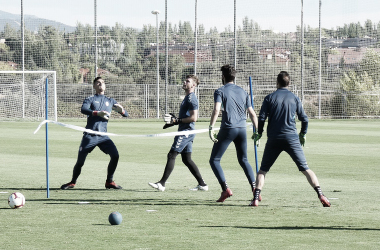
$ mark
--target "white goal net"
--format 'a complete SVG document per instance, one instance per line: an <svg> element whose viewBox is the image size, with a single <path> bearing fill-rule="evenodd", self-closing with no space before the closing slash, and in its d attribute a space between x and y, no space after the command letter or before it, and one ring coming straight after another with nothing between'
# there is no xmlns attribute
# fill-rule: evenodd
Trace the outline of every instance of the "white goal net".
<svg viewBox="0 0 380 250"><path fill-rule="evenodd" d="M43 120L46 116L46 106L48 109L48 119L57 121L56 75L56 71L0 71L0 120L16 120L20 119L25 120ZM46 103L46 93L48 94L47 96L48 101ZM46 92L46 86L49 90Z"/></svg>

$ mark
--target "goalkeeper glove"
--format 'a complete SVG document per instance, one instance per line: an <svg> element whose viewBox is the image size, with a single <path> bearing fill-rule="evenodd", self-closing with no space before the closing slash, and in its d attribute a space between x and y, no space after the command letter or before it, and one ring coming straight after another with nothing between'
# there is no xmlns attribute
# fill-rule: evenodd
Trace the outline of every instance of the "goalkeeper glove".
<svg viewBox="0 0 380 250"><path fill-rule="evenodd" d="M93 116L99 116L104 119L109 120L110 114L109 112L105 111L93 111Z"/></svg>
<svg viewBox="0 0 380 250"><path fill-rule="evenodd" d="M170 114L165 114L164 119L165 123L166 123L163 128L164 129L165 129L172 126L177 125L180 123L182 123L182 119L181 118L177 118L173 113L168 113Z"/></svg>
<svg viewBox="0 0 380 250"><path fill-rule="evenodd" d="M262 134L257 134L259 133L255 132L254 133L252 136L253 141L254 139L255 146L259 147L260 143L260 140L262 136Z"/></svg>
<svg viewBox="0 0 380 250"><path fill-rule="evenodd" d="M306 134L300 133L299 134L299 138L301 146L304 146L306 141Z"/></svg>
<svg viewBox="0 0 380 250"><path fill-rule="evenodd" d="M124 108L119 104L117 102L112 108L112 109L120 114L124 117L128 117L128 115Z"/></svg>
<svg viewBox="0 0 380 250"><path fill-rule="evenodd" d="M210 125L209 128L209 136L211 140L215 143L219 142L218 141L216 132L213 130L213 126Z"/></svg>

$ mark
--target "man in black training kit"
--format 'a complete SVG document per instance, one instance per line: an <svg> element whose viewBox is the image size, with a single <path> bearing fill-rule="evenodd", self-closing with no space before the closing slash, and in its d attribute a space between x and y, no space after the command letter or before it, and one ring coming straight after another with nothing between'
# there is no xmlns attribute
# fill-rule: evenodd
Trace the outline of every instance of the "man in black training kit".
<svg viewBox="0 0 380 250"><path fill-rule="evenodd" d="M198 185L194 188L190 190L195 191L208 191L208 186L204 181L196 164L191 160L192 146L195 134L190 134L186 135L175 136L173 144L167 156L167 163L162 177L160 181L155 183L147 183L152 187L160 191L165 191L165 184L173 170L175 165L175 160L178 154L181 154L182 158L182 162L186 165L192 174L197 179ZM174 125L178 125L178 131L189 131L194 130L198 115L198 100L194 92L199 83L198 77L194 75L187 75L182 87L185 91L186 95L180 107L178 118L173 114L165 114L165 121L166 123L163 128L165 129Z"/></svg>
<svg viewBox="0 0 380 250"><path fill-rule="evenodd" d="M124 117L127 117L128 115L124 108L113 99L106 96L104 94L106 88L104 80L100 77L96 77L93 82L93 87L96 92L96 94L85 99L81 108L81 113L88 115L86 128L94 131L103 132L107 132L107 126L111 111L114 110L119 113ZM72 181L61 186L61 189L67 189L75 187L77 179L81 173L81 169L85 162L87 155L97 146L106 154L110 155L110 160L107 172L107 178L105 184L105 188L110 189L122 189L122 187L116 184L113 180L113 176L117 166L119 158L118 150L111 139L107 136L101 135L97 135L84 132L84 134L79 149L77 161L74 167L73 172Z"/></svg>
<svg viewBox="0 0 380 250"><path fill-rule="evenodd" d="M257 176L254 197L249 206L258 206L260 193L264 185L265 176L282 151L287 152L296 164L298 168L306 177L309 183L316 191L321 202L324 207L330 207L331 205L329 201L322 192L317 177L313 171L309 169L306 160L302 147L305 144L308 125L308 118L298 97L293 94L288 88L290 81L290 75L285 71L281 71L277 77L277 90L265 97L258 118L258 129L254 136L254 140L257 145L262 135L265 121L268 117L267 135L268 139L264 151L260 169ZM296 114L301 122L301 131L297 136L296 121Z"/></svg>

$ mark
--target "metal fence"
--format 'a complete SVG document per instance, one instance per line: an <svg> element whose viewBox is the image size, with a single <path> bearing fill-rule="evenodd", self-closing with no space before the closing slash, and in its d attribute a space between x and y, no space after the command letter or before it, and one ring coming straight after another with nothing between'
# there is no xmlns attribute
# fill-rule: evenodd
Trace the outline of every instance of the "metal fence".
<svg viewBox="0 0 380 250"><path fill-rule="evenodd" d="M319 112L323 114L322 118L369 118L380 117L380 93L364 93L329 91L322 91L321 95L319 91L305 90L305 98L303 104L307 113L310 118L319 118ZM45 83L42 78L41 80L28 83L23 87L21 83L9 84L4 84L0 83L0 114L2 120L18 120L22 119L31 120L41 120L45 119ZM155 118L157 115L157 93L155 84L107 84L107 96L111 96L124 106L129 114L131 119L140 119ZM85 118L85 115L81 114L80 110L83 100L92 94L92 84L57 84L57 113L58 119L65 118ZM196 93L200 102L199 111L199 118L210 118L213 107L213 95L216 85L200 85L197 89ZM177 113L184 96L184 92L181 86L175 85L169 85L167 90L169 98L167 104L167 112ZM254 87L254 100L255 110L259 112L264 97L275 90L275 85L267 86L260 85ZM54 90L52 85L49 89L49 115L50 119L54 119L55 115L54 110ZM161 86L159 113L161 119L164 114L165 89ZM300 90L293 85L289 89L300 96ZM22 112L23 102L22 98L23 92L22 88L26 97L24 101L25 111L24 116ZM249 93L249 85L241 85ZM114 115L113 119L121 117ZM319 104L319 99L321 99L321 106ZM319 111L320 106L323 110Z"/></svg>
<svg viewBox="0 0 380 250"><path fill-rule="evenodd" d="M0 13L4 19L0 19L0 70L51 70L57 72L58 118L83 117L78 111L83 99L92 94L91 80L97 75L104 77L107 85L107 94L126 106L132 118L157 118L168 112L176 112L184 94L180 86L186 74L196 73L202 82L197 91L200 103L200 117L210 117L213 101L213 92L221 85L220 68L223 64L234 64L238 72L236 83L248 91L248 77L252 76L255 99L255 109L259 109L264 96L275 90L275 76L282 70L288 71L292 77L291 88L302 100L307 113L311 118L322 118L379 117L380 113L380 26L379 15L373 16L370 10L380 8L378 1L372 0L354 1L329 1L305 1L293 0L282 2L270 0L263 2L240 0L201 1L193 0L180 1L172 0L143 0L139 3L128 1L109 2L98 0L72 1L57 1L55 6L36 6L23 0L7 3L7 7L14 5L14 15ZM59 14L69 16L77 22L74 26L37 18L36 10L46 8ZM138 19L131 14L119 15L121 8L126 13L145 13L152 20L148 22L144 19ZM0 91L18 83L8 82L2 78L0 82ZM331 28L322 25L336 19L342 21ZM267 27L272 19L277 19L278 29ZM365 13L366 19L361 19L363 7L370 9ZM280 24L294 23L290 30ZM6 98L18 98L16 92ZM1 102L2 109L6 109L5 102ZM150 11L160 8L161 13ZM185 13L178 19L178 12ZM79 7L81 14L76 14ZM0 10L6 9L4 4Z"/></svg>

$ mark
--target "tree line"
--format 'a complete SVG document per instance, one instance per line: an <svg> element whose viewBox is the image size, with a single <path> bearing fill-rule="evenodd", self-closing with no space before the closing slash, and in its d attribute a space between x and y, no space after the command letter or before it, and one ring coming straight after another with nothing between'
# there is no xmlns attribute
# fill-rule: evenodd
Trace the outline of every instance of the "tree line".
<svg viewBox="0 0 380 250"><path fill-rule="evenodd" d="M56 70L58 83L79 83L88 81L95 77L95 35L94 28L88 24L77 23L75 31L70 33L62 32L51 26L41 26L36 33L25 29L24 40L25 70ZM156 56L155 52L156 34L156 28L151 25L144 25L141 30L123 26L117 22L114 26L99 26L98 31L98 67L108 74L104 76L114 83L130 83L139 84L154 83L156 78ZM258 23L245 17L237 31L237 43L236 54L237 68L244 76L254 73L261 76L260 81L264 82L273 80L266 75L272 75L284 68L284 64L280 64L274 60L264 60L259 51L269 49L282 48L289 52L289 61L285 68L295 75L299 75L301 59L301 49L300 44L301 30L299 26L295 33L276 33L270 30L261 29ZM220 83L218 68L225 63L233 64L235 59L234 33L231 27L226 27L224 31L219 31L215 28L206 30L201 23L198 27L198 51L209 51L212 60L197 62L197 72L209 83ZM170 50L168 64L168 78L169 84L179 84L186 74L194 73L194 67L186 64L184 56L174 51L187 50L194 52L194 29L189 22L180 22L176 24L168 23L168 40ZM22 62L22 43L20 31L13 29L8 23L0 34L0 38L5 39L5 43L0 43L0 70L7 70L12 69L6 62L10 61L17 63L20 70ZM342 38L369 37L380 41L380 23L375 24L368 19L363 26L359 23L351 23L335 29L322 29L322 36L328 38ZM317 41L319 37L319 30L308 26L304 30L304 62L305 74L317 76L319 67ZM327 81L338 83L340 78L344 74L343 69L331 76L327 66L327 56L331 49L323 46L322 61L323 74ZM165 23L161 22L159 26L159 45L162 50L165 46ZM160 78L164 81L166 75L165 54L160 51ZM79 69L88 69L87 78L83 79L83 73ZM375 46L379 47L379 42Z"/></svg>

